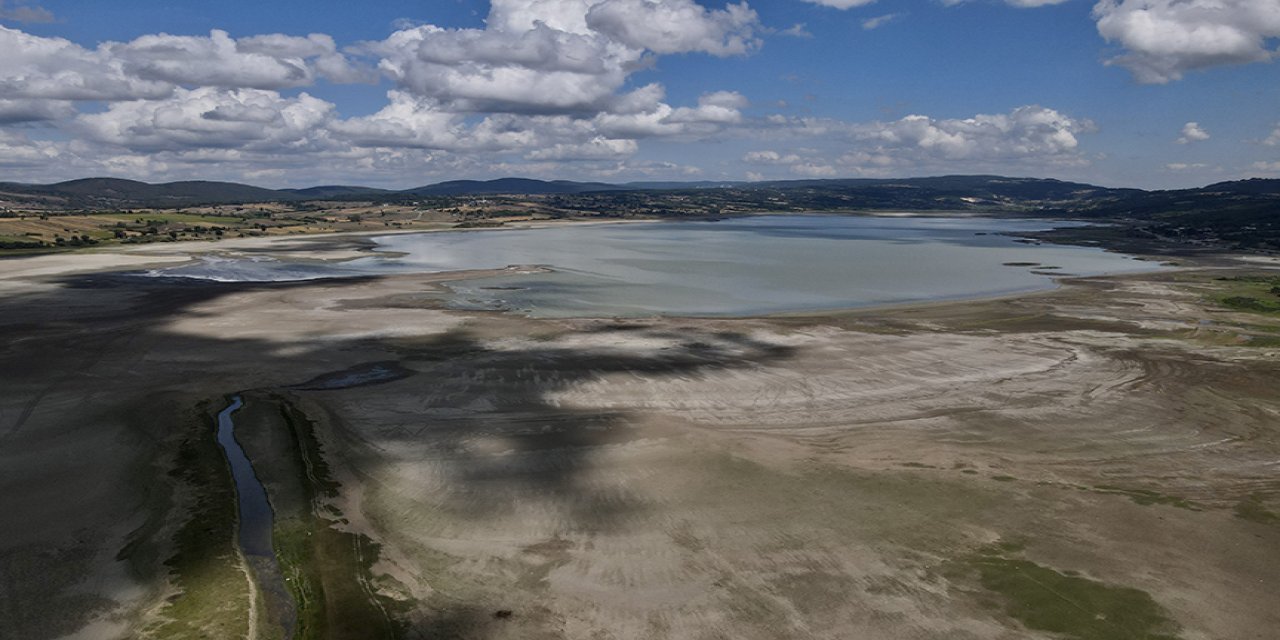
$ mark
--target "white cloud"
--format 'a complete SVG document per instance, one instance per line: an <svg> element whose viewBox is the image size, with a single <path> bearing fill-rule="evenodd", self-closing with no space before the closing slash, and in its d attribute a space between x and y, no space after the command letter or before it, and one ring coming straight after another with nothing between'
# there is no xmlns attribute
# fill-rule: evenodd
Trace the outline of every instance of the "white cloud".
<svg viewBox="0 0 1280 640"><path fill-rule="evenodd" d="M87 50L65 39L34 36L21 31L0 26L0 95L8 99L86 100L109 100L166 97L172 90L171 84L137 78L125 72L122 62L101 50Z"/></svg>
<svg viewBox="0 0 1280 640"><path fill-rule="evenodd" d="M1272 131L1267 138L1262 141L1266 146L1275 146L1280 145L1280 125L1277 125Z"/></svg>
<svg viewBox="0 0 1280 640"><path fill-rule="evenodd" d="M110 55L123 62L125 71L141 79L186 86L273 89L307 86L314 83L316 72L311 63L316 61L338 81L349 81L360 76L337 50L333 39L328 35L314 34L305 38L276 34L257 36L237 40L220 30L213 30L209 36L146 35L127 43L108 43L102 47Z"/></svg>
<svg viewBox="0 0 1280 640"><path fill-rule="evenodd" d="M1115 42L1128 51L1107 61L1128 68L1141 83L1163 83L1180 79L1185 72L1221 65L1268 61L1277 55L1268 43L1280 35L1280 5L1273 0L1100 0L1093 11L1099 33L1109 42Z"/></svg>
<svg viewBox="0 0 1280 640"><path fill-rule="evenodd" d="M90 50L62 38L47 38L0 26L0 94L6 102L5 111L8 120L18 119L15 113L27 113L26 120L71 116L71 106L57 101L120 101L168 99L179 86L275 89L313 84L317 74L335 81L348 82L372 79L371 70L362 70L337 51L331 36L315 34L304 38L274 34L234 40L223 31L214 31L207 37L148 35L127 43L108 42Z"/></svg>
<svg viewBox="0 0 1280 640"><path fill-rule="evenodd" d="M1088 163L1079 150L1078 136L1096 130L1092 122L1071 117L1049 108L1031 105L1018 108L1004 114L983 114L961 119L941 119L923 115L910 115L895 121L851 123L828 119L770 116L760 123L761 135L783 138L801 136L827 142L840 141L844 143L842 164L878 171L891 165L916 168L933 167L953 168L962 160L966 171L978 166L997 167L1007 165L1021 167L1029 163L1053 166L1075 166Z"/></svg>
<svg viewBox="0 0 1280 640"><path fill-rule="evenodd" d="M682 124L701 125L705 124L720 125L736 124L742 122L743 118L740 109L747 107L749 103L747 99L739 93L728 91L720 91L704 94L699 97L697 107L683 107L674 110L665 122L675 124Z"/></svg>
<svg viewBox="0 0 1280 640"><path fill-rule="evenodd" d="M874 143L883 148L907 150L950 159L975 158L1063 157L1074 155L1078 146L1077 134L1094 130L1092 123L1071 118L1052 109L1036 106L1024 106L1005 114L981 114L967 119L936 119L921 115L911 115L896 121L855 125L853 132L855 138Z"/></svg>
<svg viewBox="0 0 1280 640"><path fill-rule="evenodd" d="M747 105L746 98L734 92L715 92L702 95L696 107L674 108L663 101L662 86L654 84L643 87L624 96L609 109L596 115L590 122L592 128L608 137L636 139L656 137L674 137L695 138L708 136L745 121L739 110Z"/></svg>
<svg viewBox="0 0 1280 640"><path fill-rule="evenodd" d="M604 0L593 5L586 15L586 24L592 30L633 48L652 51L660 54L702 52L718 56L741 55L759 47L760 41L753 33L759 22L757 14L744 3L738 4L727 4L723 10L709 10L690 0Z"/></svg>
<svg viewBox="0 0 1280 640"><path fill-rule="evenodd" d="M862 21L861 25L864 30L873 30L885 25L897 19L903 15L899 13L891 13L866 19Z"/></svg>
<svg viewBox="0 0 1280 640"><path fill-rule="evenodd" d="M17 167L32 167L38 170L45 169L49 164L58 162L63 154L62 150L57 144L46 141L34 141L21 134L0 129L0 166L9 169Z"/></svg>
<svg viewBox="0 0 1280 640"><path fill-rule="evenodd" d="M574 144L560 143L550 147L535 150L528 153L525 157L531 160L558 160L562 161L611 159L633 155L638 149L638 145L634 140L622 139L610 139L598 136L584 143Z"/></svg>
<svg viewBox="0 0 1280 640"><path fill-rule="evenodd" d="M436 148L457 148L465 134L462 115L443 110L432 100L402 91L393 91L388 93L389 104L375 114L344 120L333 124L333 130L356 145L368 147L374 146Z"/></svg>
<svg viewBox="0 0 1280 640"><path fill-rule="evenodd" d="M773 150L765 150L763 151L753 151L746 153L743 157L744 162L752 164L769 164L778 165L795 164L801 162L801 156L794 154L787 154L785 155Z"/></svg>
<svg viewBox="0 0 1280 640"><path fill-rule="evenodd" d="M428 25L395 33L372 49L383 56L378 67L406 91L438 101L457 111L566 112L596 109L624 83L631 67L639 62L640 54L595 37L555 30L542 23L527 31L513 34L477 29L448 30Z"/></svg>
<svg viewBox="0 0 1280 640"><path fill-rule="evenodd" d="M1204 163L1167 163L1164 168L1173 171L1185 171L1206 168L1208 165Z"/></svg>
<svg viewBox="0 0 1280 640"><path fill-rule="evenodd" d="M149 151L212 148L264 151L302 150L316 147L333 115L334 105L304 93L294 98L286 98L273 91L250 89L229 90L205 87L193 90L179 89L167 100L115 102L105 112L81 115L76 122L77 129L89 140L133 150Z"/></svg>
<svg viewBox="0 0 1280 640"><path fill-rule="evenodd" d="M801 23L797 23L788 28L776 31L780 35L802 38L812 38L813 34L808 31L805 24Z"/></svg>
<svg viewBox="0 0 1280 640"><path fill-rule="evenodd" d="M1260 161L1253 163L1252 168L1258 171L1270 173L1280 173L1280 161Z"/></svg>
<svg viewBox="0 0 1280 640"><path fill-rule="evenodd" d="M874 2L877 0L805 0L806 2L843 10L866 5Z"/></svg>
<svg viewBox="0 0 1280 640"><path fill-rule="evenodd" d="M539 0L532 2L500 0L492 3L485 29L446 29L427 24L397 31L381 42L369 44L366 49L382 58L378 67L405 91L434 100L448 110L478 112L543 113L589 113L603 111L631 74L650 65L655 54L703 52L719 56L743 54L758 46L759 17L744 4L730 4L721 10L709 10L690 0Z"/></svg>
<svg viewBox="0 0 1280 640"><path fill-rule="evenodd" d="M1181 136L1175 141L1179 144L1186 144L1210 139L1210 134L1206 131L1196 122L1188 122L1182 127Z"/></svg>
<svg viewBox="0 0 1280 640"><path fill-rule="evenodd" d="M551 29L578 34L587 34L589 30L586 23L587 11L600 0L492 0L490 13L485 23L490 30L512 33L517 33L534 29L537 23L541 22Z"/></svg>
<svg viewBox="0 0 1280 640"><path fill-rule="evenodd" d="M796 164L791 166L791 171L796 174L816 178L827 178L839 175L836 167L826 164L822 164L806 162L807 163Z"/></svg>
<svg viewBox="0 0 1280 640"><path fill-rule="evenodd" d="M49 23L55 20L54 14L42 7L19 1L10 6L4 1L0 0L0 20L8 20L21 23Z"/></svg>

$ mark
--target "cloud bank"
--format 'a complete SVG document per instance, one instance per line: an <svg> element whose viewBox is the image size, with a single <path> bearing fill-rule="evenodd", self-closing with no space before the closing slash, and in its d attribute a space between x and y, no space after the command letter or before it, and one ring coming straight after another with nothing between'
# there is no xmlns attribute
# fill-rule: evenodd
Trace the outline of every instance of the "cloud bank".
<svg viewBox="0 0 1280 640"><path fill-rule="evenodd" d="M417 181L421 176L491 175L502 172L549 176L692 175L697 167L644 157L646 148L687 142L737 144L729 155L756 172L808 176L873 175L909 171L1082 166L1090 162L1079 141L1097 129L1087 118L1036 105L964 117L937 117L922 113L867 123L777 114L729 87L710 86L697 98L669 99L666 87L644 74L673 57L733 58L754 55L774 33L747 2L730 0L711 7L692 0L493 0L482 28L451 28L429 24L403 24L378 41L341 44L325 33L234 36L220 29L197 35L152 34L89 46L0 25L0 156L8 179L47 178L51 166L70 176L107 173L141 178L210 176L314 181L317 166L343 180ZM1221 65L1271 60L1280 26L1280 6L1272 0L1101 0L1092 10L1100 35L1121 50L1108 63L1129 69L1141 82L1170 82L1191 71ZM327 85L366 84L385 100L358 114L348 114L325 98ZM42 21L37 5L0 3L0 19ZM806 0L833 9L849 10L871 4L871 0ZM1190 121L1177 141L1186 144L1208 139L1208 132ZM854 21L869 31L902 14L887 13ZM1006 0L1006 4L1028 8L1056 4L1059 0ZM1273 146L1280 133L1261 134Z"/></svg>

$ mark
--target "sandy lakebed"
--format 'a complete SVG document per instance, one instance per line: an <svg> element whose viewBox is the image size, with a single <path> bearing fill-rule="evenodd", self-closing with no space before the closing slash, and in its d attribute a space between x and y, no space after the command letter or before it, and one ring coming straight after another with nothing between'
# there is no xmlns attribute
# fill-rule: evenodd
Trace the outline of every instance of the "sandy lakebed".
<svg viewBox="0 0 1280 640"><path fill-rule="evenodd" d="M442 284L499 272L404 274L296 282L226 283L125 276L111 271L187 261L190 246L165 247L0 261L0 636L19 638L298 638L857 638L861 639L1270 638L1280 626L1280 394L1280 316L1221 306L1223 291L1276 276L1270 265L1224 257L1155 273L1062 279L1060 289L983 300L744 318L534 318L442 308ZM243 399L235 431L272 503L281 589L263 588L235 542L235 490L214 437L217 417L235 393ZM250 246L318 260L359 254L360 241L326 237Z"/></svg>

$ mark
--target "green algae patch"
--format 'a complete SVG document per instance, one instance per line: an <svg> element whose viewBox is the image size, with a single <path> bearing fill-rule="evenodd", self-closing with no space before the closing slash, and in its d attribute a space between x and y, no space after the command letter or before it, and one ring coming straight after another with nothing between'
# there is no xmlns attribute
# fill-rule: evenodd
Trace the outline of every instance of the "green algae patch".
<svg viewBox="0 0 1280 640"><path fill-rule="evenodd" d="M1016 556L1018 546L996 544L981 550L966 560L967 569L976 573L982 587L1001 598L1004 612L1030 629L1060 634L1064 637L1080 640L1179 640L1177 624L1169 618L1166 611L1145 592L1134 588L1111 585L1083 577L1071 571L1062 572Z"/></svg>

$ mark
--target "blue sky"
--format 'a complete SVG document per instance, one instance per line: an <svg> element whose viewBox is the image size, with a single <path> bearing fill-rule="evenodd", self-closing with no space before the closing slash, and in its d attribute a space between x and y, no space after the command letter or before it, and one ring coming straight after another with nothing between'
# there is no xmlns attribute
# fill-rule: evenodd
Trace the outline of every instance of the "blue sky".
<svg viewBox="0 0 1280 640"><path fill-rule="evenodd" d="M613 181L888 177L966 173L1053 177L1110 185L1168 189L1252 176L1280 177L1280 87L1273 62L1280 29L1280 3L1275 0L873 0L755 0L551 0L330 2L0 1L0 180L40 182L104 174L153 181L196 178L237 180L270 186L348 183L407 187L446 179L521 176Z"/></svg>

